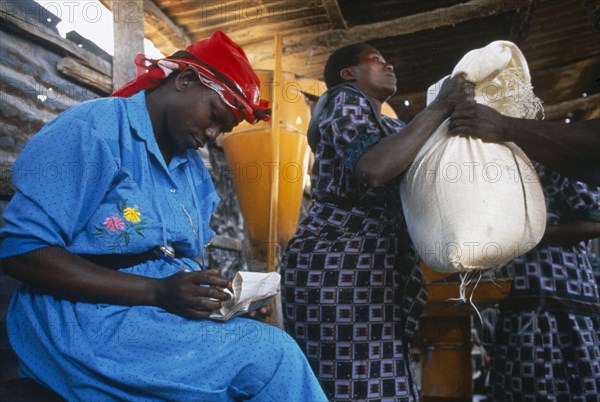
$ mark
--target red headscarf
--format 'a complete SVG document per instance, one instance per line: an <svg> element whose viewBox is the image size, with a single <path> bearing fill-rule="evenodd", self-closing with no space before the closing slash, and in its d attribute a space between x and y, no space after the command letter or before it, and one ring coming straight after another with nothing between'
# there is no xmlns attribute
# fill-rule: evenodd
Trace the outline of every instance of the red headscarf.
<svg viewBox="0 0 600 402"><path fill-rule="evenodd" d="M128 97L142 90L149 90L157 87L173 71L184 69L191 66L197 71L201 84L213 90L220 96L221 100L231 108L239 121L245 120L253 124L260 120L268 121L270 117L269 102L260 98L260 81L256 74L253 70L243 49L229 38L224 32L217 30L209 38L198 41L187 47L185 51L179 51L167 58L155 60L146 58L144 54L138 54L134 61L137 67L137 77L132 80L110 95L118 97Z"/></svg>

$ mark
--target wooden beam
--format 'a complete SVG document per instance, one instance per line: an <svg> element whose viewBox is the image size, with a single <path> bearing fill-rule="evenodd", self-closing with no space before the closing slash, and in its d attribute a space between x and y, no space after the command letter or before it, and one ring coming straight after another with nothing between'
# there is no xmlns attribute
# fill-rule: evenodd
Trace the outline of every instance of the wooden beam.
<svg viewBox="0 0 600 402"><path fill-rule="evenodd" d="M287 69L293 71L297 66L301 66L304 72L315 63L317 69L322 69L322 63L315 59L321 55L324 59L335 49L344 45L356 42L373 40L409 34L417 32L456 24L485 16L495 15L527 7L531 2L536 3L544 0L510 0L506 1L486 0L473 0L469 2L431 11L371 24L361 25L346 29L320 30L315 31L307 29L302 33L296 33L283 37L283 59ZM270 40L265 40L254 44L247 43L243 45L253 65L266 66L273 66L273 52Z"/></svg>
<svg viewBox="0 0 600 402"><path fill-rule="evenodd" d="M529 64L532 77L532 85L537 96L544 101L548 101L553 100L552 103L558 103L580 97L583 91L574 88L587 88L590 94L597 92L592 89L598 87L598 73L600 66L600 51L596 51L595 54L590 52L582 52L580 57L586 57L582 59L571 59L572 61L566 64L557 60L550 60L545 64L539 63L534 59Z"/></svg>
<svg viewBox="0 0 600 402"><path fill-rule="evenodd" d="M339 29L321 33L284 39L284 54L298 53L313 47L322 47L333 49L349 43L379 39L408 34L431 29L454 25L477 18L501 14L531 5L534 0L508 0L504 1L490 0L473 0L466 3L462 3L452 6L431 11L366 25L358 25L346 30Z"/></svg>
<svg viewBox="0 0 600 402"><path fill-rule="evenodd" d="M112 92L112 77L100 73L86 66L77 60L71 57L66 57L57 62L57 69L62 73L75 81L100 91L105 95Z"/></svg>
<svg viewBox="0 0 600 402"><path fill-rule="evenodd" d="M511 41L517 45L517 46L521 46L523 42L526 38L528 34L531 18L533 5L528 5L530 6L518 10L513 17L511 29L510 34Z"/></svg>
<svg viewBox="0 0 600 402"><path fill-rule="evenodd" d="M545 120L560 120L569 117L570 113L585 112L585 119L600 118L600 94L597 93L590 96L574 99L556 104L544 106L544 110Z"/></svg>
<svg viewBox="0 0 600 402"><path fill-rule="evenodd" d="M162 11L152 0L144 0L144 16L145 22L144 29L148 37L151 31L155 31L164 40L159 44L155 44L160 51L167 56L177 51L185 48L192 43L192 39L168 17Z"/></svg>
<svg viewBox="0 0 600 402"><path fill-rule="evenodd" d="M161 40L154 44L164 55L169 55L180 49L184 49L193 41L188 34L174 23L152 0L143 0L144 24L144 31L146 36L159 36ZM111 0L100 0L107 8L111 9Z"/></svg>
<svg viewBox="0 0 600 402"><path fill-rule="evenodd" d="M327 32L321 31L295 35L283 38L283 54L286 65L290 65L289 57L293 55L306 61L309 56L309 51L315 54L325 53L329 54L332 50L342 45L359 41L365 41L417 32L456 24L483 16L495 15L529 6L542 0L511 0L500 2L493 0L473 0L469 2L418 14L372 24L356 26L348 29L336 0L322 0L325 9L335 29ZM251 57L253 64L268 65L273 64L273 55L271 38L255 45L246 44L244 48ZM158 9L160 16L156 22L152 24L154 28L163 25L160 31L163 37L169 36L168 32L177 29L170 19L150 0L144 0L144 10L146 18L150 19L146 8ZM169 46L157 43L157 47L166 54L170 54L175 48L181 48L185 46L182 42L174 43ZM187 35L181 31L174 36L185 38ZM110 0L100 0L104 3Z"/></svg>
<svg viewBox="0 0 600 402"><path fill-rule="evenodd" d="M17 11L10 6L10 3L0 2L0 19L6 27L16 31L20 34L26 35L33 38L37 41L52 48L61 50L74 57L75 57L88 67L108 76L112 75L112 68L110 63L87 50L80 48L74 43L59 36L55 31L40 24L35 24L26 18L20 17Z"/></svg>
<svg viewBox="0 0 600 402"><path fill-rule="evenodd" d="M132 67L132 61L135 55L139 53L144 53L144 23L143 0L112 0L114 43L113 70L112 79L113 89L117 89L135 77L136 71Z"/></svg>
<svg viewBox="0 0 600 402"><path fill-rule="evenodd" d="M323 6L327 13L328 17L332 24L333 28L338 29L347 29L348 26L339 6L338 0L322 0Z"/></svg>

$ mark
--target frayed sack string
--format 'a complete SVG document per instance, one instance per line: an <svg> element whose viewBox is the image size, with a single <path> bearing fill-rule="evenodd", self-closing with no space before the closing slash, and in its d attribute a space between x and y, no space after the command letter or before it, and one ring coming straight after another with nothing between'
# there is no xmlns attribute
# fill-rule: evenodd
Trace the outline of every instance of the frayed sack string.
<svg viewBox="0 0 600 402"><path fill-rule="evenodd" d="M473 298L475 290L479 284L484 273L479 270L473 271L464 271L459 274L460 279L459 294L459 298L451 298L447 300L460 301L464 303L469 303L473 308L477 314L481 323L484 323L483 319L478 309L474 303ZM474 282L475 282L470 290L467 288Z"/></svg>

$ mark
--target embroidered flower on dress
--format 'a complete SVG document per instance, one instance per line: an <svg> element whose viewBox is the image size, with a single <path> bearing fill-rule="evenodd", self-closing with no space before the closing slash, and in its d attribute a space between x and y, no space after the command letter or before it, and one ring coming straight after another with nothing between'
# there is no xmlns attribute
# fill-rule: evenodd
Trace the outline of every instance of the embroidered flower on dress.
<svg viewBox="0 0 600 402"><path fill-rule="evenodd" d="M128 207L130 208L125 208L123 212L126 220L132 222L140 222L140 212L135 208Z"/></svg>
<svg viewBox="0 0 600 402"><path fill-rule="evenodd" d="M117 208L120 214L114 214L107 216L103 222L103 226L98 225L94 225L96 230L95 235L101 237L107 237L113 240L113 244L108 247L111 251L118 250L122 252L129 246L133 233L141 237L145 237L143 231L146 227L146 223L145 219L141 219L141 214L136 207L127 207L127 199L120 203L117 202Z"/></svg>
<svg viewBox="0 0 600 402"><path fill-rule="evenodd" d="M114 232L123 230L125 226L123 220L119 217L115 215L111 215L104 220L103 224L110 232Z"/></svg>

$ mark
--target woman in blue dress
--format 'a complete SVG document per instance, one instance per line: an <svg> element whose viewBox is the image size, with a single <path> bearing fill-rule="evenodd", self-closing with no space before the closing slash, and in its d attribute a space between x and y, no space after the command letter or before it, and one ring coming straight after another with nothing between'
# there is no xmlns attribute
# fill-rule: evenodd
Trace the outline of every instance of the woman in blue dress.
<svg viewBox="0 0 600 402"><path fill-rule="evenodd" d="M184 51L159 61L137 57L138 77L116 92L114 97L91 101L72 108L45 126L24 149L13 166L13 183L17 191L4 213L5 226L0 230L0 254L4 271L22 282L12 299L7 320L9 339L20 360L20 375L34 379L69 400L322 401L326 399L300 349L286 333L254 320L238 318L222 323L206 319L229 296L221 290L229 284L216 270L203 267L204 248L214 234L208 224L218 200L211 178L196 150L238 124L243 119L253 123L268 116L267 104L259 98L259 82L242 49L219 30L209 38L193 44Z"/></svg>
<svg viewBox="0 0 600 402"><path fill-rule="evenodd" d="M328 90L318 102L312 115L308 136L315 158L312 174L311 207L287 246L283 262L284 308L286 330L293 336L304 351L328 398L335 400L417 401L419 397L411 371L410 342L427 296L420 269L405 228L398 190L399 178L425 141L451 112L456 101L466 99L471 86L460 77L446 81L437 100L416 116L409 124L381 115L381 105L396 92L396 80L393 69L373 47L360 43L337 49L329 58L325 68L325 80Z"/></svg>

